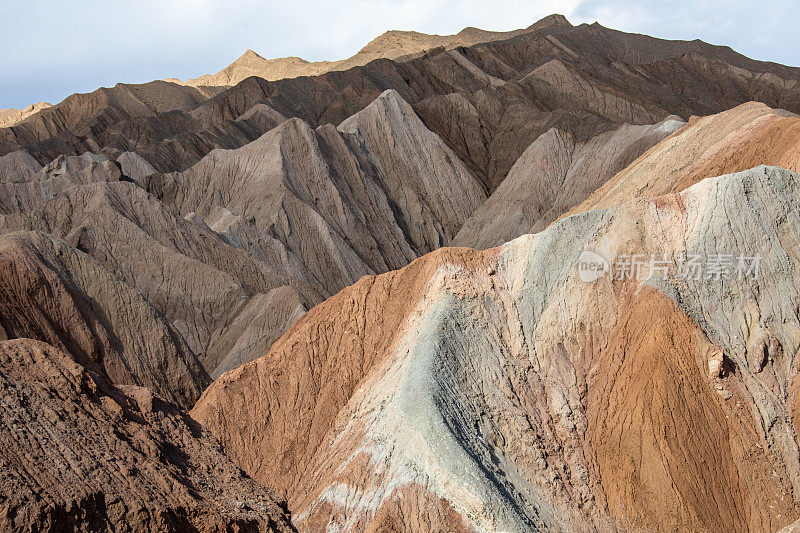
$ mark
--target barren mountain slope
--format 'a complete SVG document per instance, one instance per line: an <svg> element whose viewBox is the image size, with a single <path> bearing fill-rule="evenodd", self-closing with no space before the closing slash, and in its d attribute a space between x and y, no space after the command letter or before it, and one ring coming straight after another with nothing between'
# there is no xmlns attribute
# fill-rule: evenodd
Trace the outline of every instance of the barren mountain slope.
<svg viewBox="0 0 800 533"><path fill-rule="evenodd" d="M0 158L1 189L6 200L0 199L0 230L35 229L53 233L95 258L148 299L181 334L212 376L259 356L305 310L365 275L401 268L420 255L448 244L468 216L486 199L482 186L441 139L427 129L411 108L395 91L388 91L336 129L329 125L314 130L298 119L292 119L238 150L214 152L183 174L153 175L147 162L135 154L123 153L117 163L89 153L76 157L61 157L36 174L36 163L19 151ZM262 321L268 328L260 332L244 324L245 317ZM257 310L251 300L274 303L269 309Z"/></svg>
<svg viewBox="0 0 800 533"><path fill-rule="evenodd" d="M267 353L273 343L285 333L309 308L291 287L283 286L271 290L266 294L258 294L253 297L225 330L213 340L208 352L224 355L212 372L212 377L216 379L220 375Z"/></svg>
<svg viewBox="0 0 800 533"><path fill-rule="evenodd" d="M412 109L395 91L387 91L362 111L342 123L337 130L328 124L315 130L299 119L289 120L244 147L231 151L214 151L185 173L150 176L147 189L181 214L196 213L210 227L241 248L258 256L265 236L276 239L305 265L329 296L365 275L403 267L417 256L448 244L466 218L486 199L482 186L448 147L420 121Z"/></svg>
<svg viewBox="0 0 800 533"><path fill-rule="evenodd" d="M31 181L42 170L42 166L31 156L26 151L19 150L0 157L0 183L14 183Z"/></svg>
<svg viewBox="0 0 800 533"><path fill-rule="evenodd" d="M24 337L45 341L71 354L76 361L93 371L104 373L117 385L141 385L152 389L160 396L182 407L191 407L211 380L183 339L143 297L92 259L62 241L40 233L22 232L0 236L0 264L3 273L0 282L0 339L10 339Z"/></svg>
<svg viewBox="0 0 800 533"><path fill-rule="evenodd" d="M163 81L101 89L41 110L0 131L0 529L319 531L776 531L800 519L800 174L800 69L751 60L729 49L696 41L665 41L550 17L526 29L502 34L469 28L452 37L389 31L348 60L313 65L297 58L269 61L250 51L222 72L185 85Z"/></svg>
<svg viewBox="0 0 800 533"><path fill-rule="evenodd" d="M4 473L0 482L0 528L6 531L146 531L293 531L284 502L246 476L224 456L217 441L188 416L142 387L115 387L93 372L88 371L63 352L47 344L27 339L0 341L0 418L0 464Z"/></svg>
<svg viewBox="0 0 800 533"><path fill-rule="evenodd" d="M258 258L232 245L195 216L181 217L140 187L124 178L118 165L100 156L86 155L79 157L63 158L36 174L30 174L27 181L8 181L0 174L0 231L37 230L50 233L91 256L117 277L132 286L165 316L211 373L228 353L216 353L210 346L224 346L214 341L246 306L251 297L285 286L292 287L305 307L320 300L324 294L302 265L277 241L266 236Z"/></svg>
<svg viewBox="0 0 800 533"><path fill-rule="evenodd" d="M573 136L553 128L541 136L529 146L494 193L466 221L453 241L453 245L483 249L502 244L526 233L536 233L549 225L561 215L584 200L599 187L651 147L684 125L683 121L676 117L669 117L660 123L652 126L638 126L624 125L613 131L601 134L585 143L576 143Z"/></svg>
<svg viewBox="0 0 800 533"><path fill-rule="evenodd" d="M41 108L16 123L0 127L0 144L9 147L3 153L42 143L47 144L46 153L51 155L38 158L41 163L51 160L60 155L77 155L89 151L100 152L101 146L94 137L97 133L122 120L134 120L177 111L189 111L208 98L221 92L223 88L211 87L193 88L160 81L141 84L118 84L111 88L101 88L91 93L72 95L56 105ZM171 121L174 129L179 124Z"/></svg>
<svg viewBox="0 0 800 533"><path fill-rule="evenodd" d="M692 118L687 126L671 137L658 144L601 186L583 202L572 209L570 213L615 205L636 197L651 197L682 190L705 178L747 169L764 164L800 172L800 117L787 111L771 109L763 104L750 102L716 115Z"/></svg>
<svg viewBox="0 0 800 533"><path fill-rule="evenodd" d="M207 389L190 414L221 439L228 455L256 480L268 481L287 497L299 530L500 530L507 531L604 529L774 531L799 517L800 469L798 465L796 355L799 346L800 176L771 166L705 180L681 193L578 214L547 229L484 252L445 248L427 255L402 270L364 279L311 310L262 358L223 375ZM641 278L580 281L576 266L584 248L614 259L624 254L666 254L671 266L665 280L645 262ZM681 277L675 264L681 254L761 256L759 275L736 275L732 265L727 279Z"/></svg>

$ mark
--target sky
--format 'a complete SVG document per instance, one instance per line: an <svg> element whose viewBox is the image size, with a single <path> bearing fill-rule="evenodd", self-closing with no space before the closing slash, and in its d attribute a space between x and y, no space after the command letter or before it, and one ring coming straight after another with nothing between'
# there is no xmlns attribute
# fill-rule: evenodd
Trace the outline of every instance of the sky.
<svg viewBox="0 0 800 533"><path fill-rule="evenodd" d="M797 16L800 11L800 0L701 0L689 1L655 0L475 0L457 1L435 0L312 0L308 1L202 0L77 0L71 2L38 0L0 0L3 40L0 50L0 108L21 108L38 101L59 102L72 93L90 91L120 82L137 83L170 77L189 78L219 71L249 48L266 58L299 56L309 60L342 59L355 53L369 41L389 29L414 30L427 33L452 34L469 25L490 30L508 30L526 27L548 14L562 13L574 24L598 22L607 27L665 38L700 39L715 44L725 44L750 57L800 67L800 46L797 35Z"/></svg>

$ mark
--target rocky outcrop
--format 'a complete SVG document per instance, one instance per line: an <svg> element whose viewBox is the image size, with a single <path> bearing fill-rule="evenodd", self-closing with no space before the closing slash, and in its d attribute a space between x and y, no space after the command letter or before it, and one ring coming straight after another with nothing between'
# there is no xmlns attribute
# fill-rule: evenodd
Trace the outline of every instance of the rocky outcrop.
<svg viewBox="0 0 800 533"><path fill-rule="evenodd" d="M116 160L120 165L121 170L124 175L139 184L143 183L146 177L157 173L157 170L146 160L141 156L133 152L124 152L118 156Z"/></svg>
<svg viewBox="0 0 800 533"><path fill-rule="evenodd" d="M790 171L764 167L705 180L679 193L576 214L541 232L484 252L445 247L396 272L364 279L306 313L266 356L222 375L203 395L190 414L219 437L230 457L256 480L268 481L288 499L298 529L501 530L505 531L599 529L774 531L800 516L798 458L795 355L800 345L797 236L800 229L798 176ZM610 274L582 282L577 267L584 249L608 258L665 254L668 269L645 262L638 277L619 276L619 260ZM710 268L697 278L680 275L682 253L712 260L720 254L761 258L759 274ZM726 372L709 375L709 361L721 351Z"/></svg>
<svg viewBox="0 0 800 533"><path fill-rule="evenodd" d="M535 233L547 227L560 216L579 204L614 175L621 171L648 149L681 127L685 123L676 117L670 117L653 126L637 126L625 125L611 132L601 134L585 143L577 143L572 135L553 128L534 141L516 162L505 179L487 201L480 206L464 224L452 244L483 249L502 244L526 233Z"/></svg>
<svg viewBox="0 0 800 533"><path fill-rule="evenodd" d="M68 355L48 344L28 339L0 341L0 463L4 474L0 483L0 528L6 531L59 530L84 531L114 530L163 531L294 531L284 502L245 476L222 452L218 442L192 419L145 388L133 386L116 387L71 359Z"/></svg>

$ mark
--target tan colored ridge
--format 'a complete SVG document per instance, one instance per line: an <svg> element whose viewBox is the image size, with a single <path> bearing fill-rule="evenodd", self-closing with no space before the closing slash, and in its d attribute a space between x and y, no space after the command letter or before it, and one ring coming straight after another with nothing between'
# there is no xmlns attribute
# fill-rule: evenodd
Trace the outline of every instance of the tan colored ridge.
<svg viewBox="0 0 800 533"><path fill-rule="evenodd" d="M426 34L414 31L389 30L368 43L356 54L343 60L310 62L298 57L288 57L273 59L266 59L250 49L228 66L215 74L208 74L184 81L171 77L165 81L192 86L233 86L251 76L256 76L271 81L287 78L318 75L331 71L340 71L366 64L376 59L396 59L419 54L432 49L441 47L448 50L455 48L511 38L526 33L557 25L570 26L569 22L562 15L550 15L527 28L509 31L490 31L472 27L465 28L455 35Z"/></svg>
<svg viewBox="0 0 800 533"><path fill-rule="evenodd" d="M32 104L23 109L0 109L0 128L13 126L30 116L46 108L52 107L52 104L45 102L40 102L38 103Z"/></svg>

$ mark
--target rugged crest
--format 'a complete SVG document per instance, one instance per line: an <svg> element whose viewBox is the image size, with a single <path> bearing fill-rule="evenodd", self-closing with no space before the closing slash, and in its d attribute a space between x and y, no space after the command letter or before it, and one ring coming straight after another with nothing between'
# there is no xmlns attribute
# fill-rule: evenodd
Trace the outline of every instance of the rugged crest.
<svg viewBox="0 0 800 533"><path fill-rule="evenodd" d="M406 60L377 59L362 66L315 76L269 81L252 77L206 100L210 88L184 87L165 82L101 89L89 95L77 95L10 128L0 129L0 155L24 148L43 164L62 154L78 155L87 151L115 156L125 151L137 152L161 172L186 170L214 148L236 148L254 140L278 124L279 117L300 118L314 127L330 123L336 125L367 106L385 90L394 89L407 101L432 131L440 136L485 185L489 193L495 189L521 154L535 139L553 127L573 135L580 144L623 123L654 124L673 114L685 118L720 112L750 100L759 100L772 107L797 111L800 70L748 59L726 48L695 41L668 41L610 30L599 25L572 26L550 18L513 37L446 50L441 48ZM258 107L255 116L247 114Z"/></svg>
<svg viewBox="0 0 800 533"><path fill-rule="evenodd" d="M659 124L648 126L625 125L613 131L598 135L586 143L577 143L573 136L554 128L543 134L527 148L511 169L507 177L485 203L481 205L463 225L453 242L453 245L486 248L502 244L524 234L540 232L561 215L580 203L617 173L621 171L642 153L681 127L685 123L677 117L669 117Z"/></svg>
<svg viewBox="0 0 800 533"><path fill-rule="evenodd" d="M213 76L208 74L185 82L172 78L165 81L192 86L234 86L252 75L270 81L296 77L317 75L332 71L343 71L358 66L365 65L371 61L383 58L392 60L412 57L437 48L451 49L499 40L503 40L534 31L559 27L572 28L571 24L561 15L551 15L533 24L529 28L505 32L489 31L471 27L465 28L456 35L432 35L411 31L388 31L371 41L352 57L337 61L310 62L298 57L290 57L275 59L266 59L252 50L248 50L234 62Z"/></svg>

